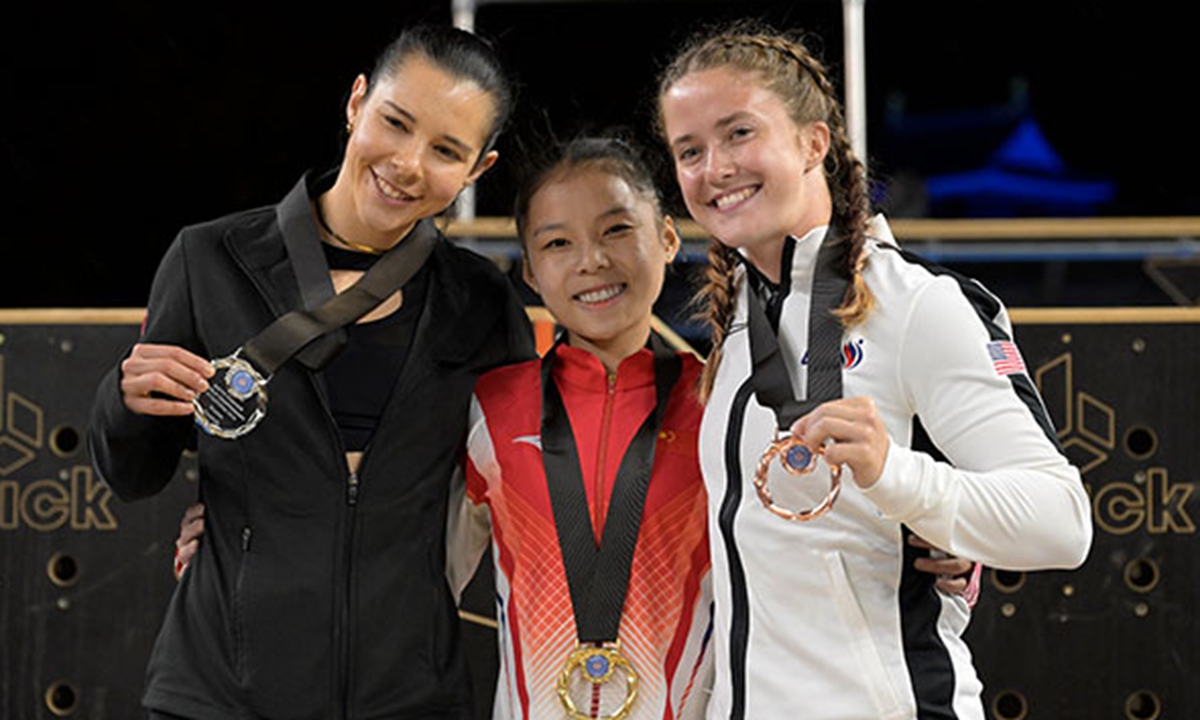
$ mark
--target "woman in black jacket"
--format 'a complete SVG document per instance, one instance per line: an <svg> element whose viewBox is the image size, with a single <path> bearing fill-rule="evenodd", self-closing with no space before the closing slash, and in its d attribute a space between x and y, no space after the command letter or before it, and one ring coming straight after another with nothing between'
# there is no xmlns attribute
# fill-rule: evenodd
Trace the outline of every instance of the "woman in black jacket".
<svg viewBox="0 0 1200 720"><path fill-rule="evenodd" d="M456 466L474 378L489 367L532 357L532 342L523 309L505 279L488 260L446 243L430 221L497 160L493 143L510 110L512 96L489 46L467 32L422 26L406 31L384 51L370 77L356 79L346 109L348 142L337 173L305 176L280 203L184 229L170 247L155 277L141 339L98 387L89 440L97 470L126 501L155 494L172 479L182 450L198 442L201 501L206 505L206 541L177 588L152 653L144 702L153 717L296 719L467 718L470 710L465 667L457 647L455 607L444 580L444 527L449 479ZM322 305L396 254L389 249L408 251L406 266L359 318L321 335ZM261 334L285 315L293 322L282 344ZM222 417L221 404L231 402L255 417L245 422Z"/></svg>

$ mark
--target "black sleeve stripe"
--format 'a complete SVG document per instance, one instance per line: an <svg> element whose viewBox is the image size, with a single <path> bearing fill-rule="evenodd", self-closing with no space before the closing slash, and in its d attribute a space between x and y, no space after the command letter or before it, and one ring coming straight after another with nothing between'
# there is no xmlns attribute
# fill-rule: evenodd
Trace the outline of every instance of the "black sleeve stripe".
<svg viewBox="0 0 1200 720"><path fill-rule="evenodd" d="M1012 337L998 323L1002 307L1000 301L978 281L913 254L890 245L883 247L898 252L907 261L923 268L935 276L947 276L957 281L961 292L972 306L992 340L1013 341ZM1027 374L1017 373L1008 376L1016 394L1026 406L1049 440L1060 453L1065 455L1056 431L1036 389Z"/></svg>

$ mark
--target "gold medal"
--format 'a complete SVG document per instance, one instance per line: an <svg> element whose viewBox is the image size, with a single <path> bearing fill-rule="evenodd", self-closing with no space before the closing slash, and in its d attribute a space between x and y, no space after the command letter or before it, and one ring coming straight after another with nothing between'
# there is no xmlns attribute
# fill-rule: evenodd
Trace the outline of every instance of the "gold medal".
<svg viewBox="0 0 1200 720"><path fill-rule="evenodd" d="M621 655L619 640L598 646L580 644L568 656L558 682L557 691L561 702L568 716L574 720L620 720L628 715L637 697L639 678L631 663ZM604 685L613 680L619 669L625 677L625 696L620 706L613 714L594 716L580 711L570 693L570 684L572 677L578 674L591 685Z"/></svg>
<svg viewBox="0 0 1200 720"><path fill-rule="evenodd" d="M831 509L840 492L841 482L841 467L837 465L830 465L830 490L822 502L810 509L794 511L775 504L769 489L767 478L771 460L778 456L781 465L791 474L800 476L812 473L817 468L817 459L824 454L823 448L811 449L790 434L771 443L761 457L754 482L760 500L769 511L787 520L804 522L818 518Z"/></svg>

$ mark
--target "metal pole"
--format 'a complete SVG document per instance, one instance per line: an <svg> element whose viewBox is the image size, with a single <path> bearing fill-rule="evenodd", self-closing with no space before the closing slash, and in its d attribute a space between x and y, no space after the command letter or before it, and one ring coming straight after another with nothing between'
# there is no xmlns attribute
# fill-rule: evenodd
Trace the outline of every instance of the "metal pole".
<svg viewBox="0 0 1200 720"><path fill-rule="evenodd" d="M473 33L475 29L475 22L476 2L473 0L452 0L452 7L453 23L454 27L468 31Z"/></svg>
<svg viewBox="0 0 1200 720"><path fill-rule="evenodd" d="M852 148L856 156L866 165L868 161L867 151L865 62L864 13L865 0L843 0L845 60L845 99L847 131Z"/></svg>
<svg viewBox="0 0 1200 720"><path fill-rule="evenodd" d="M473 33L475 32L475 18L476 4L475 0L452 0L452 11L454 27ZM476 218L476 207L475 186L473 185L461 191L456 201L457 219L469 221Z"/></svg>

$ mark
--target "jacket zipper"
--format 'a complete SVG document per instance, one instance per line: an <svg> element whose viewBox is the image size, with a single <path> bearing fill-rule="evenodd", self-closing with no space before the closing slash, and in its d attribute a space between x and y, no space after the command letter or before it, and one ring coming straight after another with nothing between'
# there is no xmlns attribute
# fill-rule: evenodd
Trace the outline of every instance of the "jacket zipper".
<svg viewBox="0 0 1200 720"><path fill-rule="evenodd" d="M348 510L343 541L343 583L338 599L338 623L334 630L336 699L339 720L347 720L352 717L350 684L351 676L350 598L353 585L353 541L360 480L358 472L349 472L346 479L346 502ZM334 420L327 396L319 379L313 373L311 380L327 417L328 425L339 462L345 464L344 452L340 433ZM357 470L362 471L362 464L367 459L365 450Z"/></svg>
<svg viewBox="0 0 1200 720"><path fill-rule="evenodd" d="M350 472L347 477L346 498L348 517L346 525L344 566L345 583L342 596L340 625L342 638L340 653L341 657L340 688L342 699L342 716L348 720L352 715L350 686L353 672L351 668L350 610L353 583L353 544L356 522L356 508L359 491L359 477L357 472Z"/></svg>
<svg viewBox="0 0 1200 720"><path fill-rule="evenodd" d="M242 527L241 538L241 545L242 556L236 583L236 600L234 608L235 617L235 640L236 646L235 669L238 676L244 681L246 672L245 623L246 625L245 610L246 601L244 584L252 537L252 528L248 525Z"/></svg>
<svg viewBox="0 0 1200 720"><path fill-rule="evenodd" d="M607 498L605 494L605 476L607 447L616 392L617 377L616 372L607 372L607 388L596 464L595 485L595 510L593 514L593 527L595 532L597 547L601 542L606 514ZM590 717L600 717L600 690L601 686L598 684L593 686Z"/></svg>
<svg viewBox="0 0 1200 720"><path fill-rule="evenodd" d="M339 627L334 628L334 645L340 649L335 661L335 675L338 686L335 690L339 698L340 717L350 718L349 667L350 642L349 635L349 593L352 577L351 567L353 530L359 483L357 474L352 472L347 481L347 503L350 509L345 536L345 587L340 599L340 620ZM341 436L334 420L328 398L316 372L308 372L309 379L325 412L338 460L344 463ZM286 313L286 308L278 307L273 295L262 284L255 273L251 271L238 253L233 253L235 261L277 317ZM243 547L248 551L250 538L248 533L243 534Z"/></svg>
<svg viewBox="0 0 1200 720"><path fill-rule="evenodd" d="M617 376L615 372L608 372L607 377L607 390L602 418L601 433L598 448L594 486L595 507L592 520L598 546L603 535L603 529L606 516L607 498L605 494L605 464L609 434L616 391Z"/></svg>

